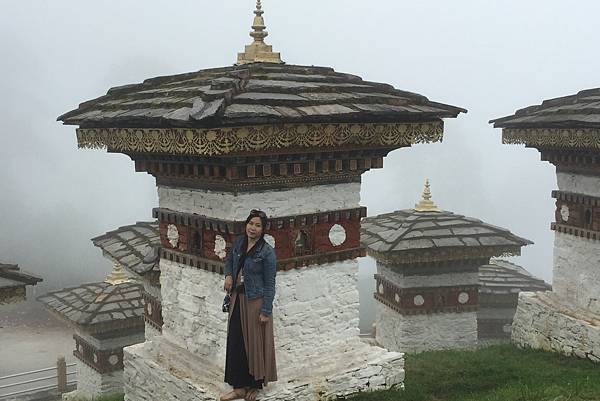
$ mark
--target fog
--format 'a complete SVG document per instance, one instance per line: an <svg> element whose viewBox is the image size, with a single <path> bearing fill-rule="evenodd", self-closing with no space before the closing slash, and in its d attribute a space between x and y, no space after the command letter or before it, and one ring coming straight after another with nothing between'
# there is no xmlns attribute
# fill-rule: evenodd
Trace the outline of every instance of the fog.
<svg viewBox="0 0 600 401"><path fill-rule="evenodd" d="M549 229L555 205L549 194L557 185L553 166L541 161L537 150L501 144L501 131L493 129L487 121L550 98L598 86L599 58L597 24L600 7L598 1L519 0L391 1L325 0L284 1L264 0L263 5L269 36L267 40L287 63L326 66L425 95L431 99L467 108L469 113L447 122L443 144L420 145L391 152L381 169L364 174L361 196L370 216L412 206L419 200L426 177L431 180L433 199L441 208L499 225L535 242L513 261L551 282L553 233ZM50 1L0 0L0 117L0 209L3 213L0 234L0 262L17 264L44 277L40 290L102 279L111 268L89 239L119 226L151 219L151 209L158 205L153 177L135 171L127 156L77 149L74 127L62 126L55 118L86 100L105 94L110 87L142 81L147 78L233 64L244 45L248 43L254 0L223 2L193 1ZM373 261L363 260L363 278L372 274Z"/></svg>

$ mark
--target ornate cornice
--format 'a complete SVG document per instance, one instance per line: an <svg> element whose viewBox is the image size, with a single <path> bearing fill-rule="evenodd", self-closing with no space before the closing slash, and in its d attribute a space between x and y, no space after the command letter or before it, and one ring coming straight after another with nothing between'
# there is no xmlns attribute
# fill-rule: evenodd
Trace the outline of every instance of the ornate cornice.
<svg viewBox="0 0 600 401"><path fill-rule="evenodd" d="M421 314L474 312L478 310L479 301L478 290L479 285L471 285L440 287L402 288L392 281L379 274L375 274L377 292L374 293L374 298L378 301L402 315L414 315Z"/></svg>
<svg viewBox="0 0 600 401"><path fill-rule="evenodd" d="M565 148L588 149L596 149L600 150L600 129L596 128L503 128L502 139L504 144L523 144L532 147L548 147Z"/></svg>
<svg viewBox="0 0 600 401"><path fill-rule="evenodd" d="M400 147L419 143L440 142L443 137L443 121L417 123L343 124L297 124L267 125L205 129L197 128L147 129L125 128L77 128L78 147L83 148L107 148L112 152L159 153L208 156L261 151L286 148L331 148L347 145L356 145L372 147Z"/></svg>
<svg viewBox="0 0 600 401"><path fill-rule="evenodd" d="M123 347L104 350L99 349L85 340L80 336L74 333L73 337L76 343L76 348L73 352L73 355L78 359L91 368L101 374L105 374L117 371L123 370Z"/></svg>
<svg viewBox="0 0 600 401"><path fill-rule="evenodd" d="M277 267L277 271L285 271L310 266L355 259L366 256L366 250L362 247L333 252L321 254L316 254L278 260ZM221 275L224 273L224 263L194 255L161 248L160 253L161 258L169 261Z"/></svg>
<svg viewBox="0 0 600 401"><path fill-rule="evenodd" d="M592 230L556 223L551 223L551 229L560 233L574 236L584 238L589 240L600 241L600 232Z"/></svg>

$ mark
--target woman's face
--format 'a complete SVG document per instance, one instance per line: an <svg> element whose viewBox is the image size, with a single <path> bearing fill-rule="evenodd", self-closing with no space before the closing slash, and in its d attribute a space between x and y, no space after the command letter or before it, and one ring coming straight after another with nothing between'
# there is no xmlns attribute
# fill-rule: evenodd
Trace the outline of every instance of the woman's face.
<svg viewBox="0 0 600 401"><path fill-rule="evenodd" d="M262 236L263 230L262 222L260 218L258 217L253 217L248 223L246 226L246 235L247 235L249 239L258 239Z"/></svg>

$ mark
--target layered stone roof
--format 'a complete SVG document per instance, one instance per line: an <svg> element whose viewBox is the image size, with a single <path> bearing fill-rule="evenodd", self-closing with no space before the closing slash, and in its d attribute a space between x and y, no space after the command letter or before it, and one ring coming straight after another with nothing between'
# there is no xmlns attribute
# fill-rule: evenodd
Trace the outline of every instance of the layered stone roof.
<svg viewBox="0 0 600 401"><path fill-rule="evenodd" d="M26 272L21 270L18 265L4 264L0 263L0 289L15 287L23 287L27 285L35 285L43 280L42 278Z"/></svg>
<svg viewBox="0 0 600 401"><path fill-rule="evenodd" d="M144 311L142 293L143 287L139 284L130 282L114 285L104 282L84 284L80 286L67 288L51 292L37 298L41 302L51 311L69 323L84 329L91 333L103 332L136 327L144 325L143 317Z"/></svg>
<svg viewBox="0 0 600 401"><path fill-rule="evenodd" d="M426 97L413 93L395 89L390 85L364 81L358 76L335 72L332 68L266 63L254 63L243 65L203 70L196 72L148 79L142 83L113 88L104 96L81 104L77 109L60 116L58 120L70 125L79 125L86 128L104 128L217 127L264 124L327 122L385 122L436 121L442 118L455 117L466 109L430 101Z"/></svg>
<svg viewBox="0 0 600 401"><path fill-rule="evenodd" d="M155 271L159 270L159 263L158 248L160 245L160 236L157 222L137 222L136 224L124 226L92 239L93 244L101 249L104 255L113 262L121 265L133 272L142 275L154 270Z"/></svg>
<svg viewBox="0 0 600 401"><path fill-rule="evenodd" d="M507 261L494 259L490 263L479 268L479 283L480 285L479 292L489 294L512 294L525 291L529 292L546 291L551 290L551 285L542 280L534 276L522 267Z"/></svg>
<svg viewBox="0 0 600 401"><path fill-rule="evenodd" d="M531 106L519 110L513 115L489 121L496 127L503 128L600 128L600 88L581 91L574 95L545 100L541 105Z"/></svg>
<svg viewBox="0 0 600 401"><path fill-rule="evenodd" d="M502 137L504 144L524 144L530 147L535 147L542 151L542 158L556 164L564 163L561 154L556 154L556 150L565 149L597 153L600 149L600 88L584 90L575 95L546 100L540 105L528 107L517 111L514 115L489 121L496 127L503 128ZM576 159L576 163L591 162L596 159ZM545 152L552 149L550 153Z"/></svg>
<svg viewBox="0 0 600 401"><path fill-rule="evenodd" d="M361 230L361 243L367 247L369 253L376 257L385 259L394 256L399 263L414 263L432 261L479 258L506 255L518 255L522 246L533 244L529 240L516 236L506 229L485 223L478 219L458 215L448 211L432 212L420 212L413 209L407 209L363 219Z"/></svg>

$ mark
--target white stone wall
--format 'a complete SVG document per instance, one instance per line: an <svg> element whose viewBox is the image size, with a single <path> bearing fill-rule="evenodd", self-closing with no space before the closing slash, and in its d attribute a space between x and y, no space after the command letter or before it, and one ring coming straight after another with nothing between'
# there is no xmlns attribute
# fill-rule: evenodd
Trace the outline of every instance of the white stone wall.
<svg viewBox="0 0 600 401"><path fill-rule="evenodd" d="M565 191L575 193L588 195L589 196L600 197L600 177L585 176L580 174L566 173L559 172L557 175L558 186L561 191Z"/></svg>
<svg viewBox="0 0 600 401"><path fill-rule="evenodd" d="M335 344L343 344L349 337L359 337L359 295L357 285L358 262L354 260L311 267L282 272L278 272L273 312L275 335L278 357L284 363L334 349ZM161 273L163 317L163 335L170 341L202 357L212 357L224 364L227 323L227 314L221 312L223 297L223 276L196 269L161 259Z"/></svg>
<svg viewBox="0 0 600 401"><path fill-rule="evenodd" d="M123 385L123 372L122 370L106 374L100 374L79 360L77 363L77 396L82 396L91 399L97 396L124 392Z"/></svg>
<svg viewBox="0 0 600 401"><path fill-rule="evenodd" d="M370 346L356 339L348 341L344 353L314 354L311 359L296 360L292 365L278 365L278 381L269 384L259 395L259 400L270 401L320 401L334 399L361 392L402 387L405 375L403 354L386 351L379 347ZM193 401L213 401L232 388L223 383L223 369L214 365L212 360L207 360L181 350L161 337L154 341L125 348L125 401L176 401L180 400Z"/></svg>
<svg viewBox="0 0 600 401"><path fill-rule="evenodd" d="M572 355L600 363L600 319L592 325L590 316L580 315L580 311L568 309L561 305L562 300L551 293L532 293L522 292L519 297L519 301L512 328L512 342L520 346L557 352L567 355Z"/></svg>
<svg viewBox="0 0 600 401"><path fill-rule="evenodd" d="M156 336L158 336L162 335L162 333L151 325L147 323L145 323L145 341L149 341L153 340Z"/></svg>
<svg viewBox="0 0 600 401"><path fill-rule="evenodd" d="M410 353L446 349L471 348L477 345L477 312L423 314L406 316L400 314L383 304L377 302L376 309L376 341L390 351L406 352Z"/></svg>
<svg viewBox="0 0 600 401"><path fill-rule="evenodd" d="M193 213L219 219L241 221L245 220L250 210L256 208L263 210L271 217L294 215L359 207L360 199L360 183L343 183L345 184L321 185L283 190L264 191L256 193L243 193L235 194L228 192L216 192L205 190L197 190L158 186L159 206L165 208L184 213Z"/></svg>
<svg viewBox="0 0 600 401"><path fill-rule="evenodd" d="M223 293L223 276L162 259L160 263L161 274L160 278L162 299L163 335L170 341L191 352L200 356L215 358L219 364L224 365L227 323L227 314L222 312Z"/></svg>
<svg viewBox="0 0 600 401"><path fill-rule="evenodd" d="M558 296L579 307L588 309L593 312L600 315L600 242L556 232L554 247L554 265L553 290Z"/></svg>
<svg viewBox="0 0 600 401"><path fill-rule="evenodd" d="M461 286L464 285L477 285L479 282L479 274L477 271L473 272L449 273L443 273L444 270L440 269L440 274L430 275L406 275L378 261L377 264L377 272L400 287L405 288L436 287Z"/></svg>

